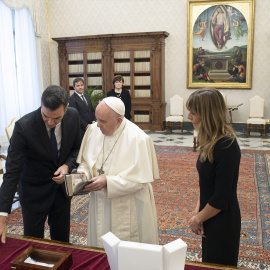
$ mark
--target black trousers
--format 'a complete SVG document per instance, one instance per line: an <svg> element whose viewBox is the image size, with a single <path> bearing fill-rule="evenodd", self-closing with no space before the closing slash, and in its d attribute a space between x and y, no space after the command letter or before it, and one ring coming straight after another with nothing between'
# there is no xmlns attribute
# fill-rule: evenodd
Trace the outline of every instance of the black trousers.
<svg viewBox="0 0 270 270"><path fill-rule="evenodd" d="M24 235L33 237L44 238L44 228L45 222L48 216L48 224L50 228L50 235L52 240L56 240L60 241L69 242L70 228L70 200L67 199L61 187L57 188L55 199L54 203L48 211L44 212L35 212L30 209L26 209L25 207L22 207L22 211L24 228Z"/></svg>

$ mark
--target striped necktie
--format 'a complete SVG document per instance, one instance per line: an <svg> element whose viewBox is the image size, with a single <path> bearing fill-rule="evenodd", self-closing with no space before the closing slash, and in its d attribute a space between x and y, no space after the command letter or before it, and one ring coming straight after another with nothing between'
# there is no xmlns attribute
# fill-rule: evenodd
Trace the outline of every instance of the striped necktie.
<svg viewBox="0 0 270 270"><path fill-rule="evenodd" d="M81 96L82 100L86 103L87 106L88 104L83 94Z"/></svg>

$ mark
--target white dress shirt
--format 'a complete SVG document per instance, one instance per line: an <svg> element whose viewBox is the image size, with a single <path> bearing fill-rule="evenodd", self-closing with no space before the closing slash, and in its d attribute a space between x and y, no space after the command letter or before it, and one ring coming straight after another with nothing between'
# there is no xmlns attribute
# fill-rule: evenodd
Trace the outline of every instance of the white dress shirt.
<svg viewBox="0 0 270 270"><path fill-rule="evenodd" d="M57 143L58 155L59 157L59 151L61 147L62 129L61 131L61 122L59 123L55 126L55 134ZM51 137L51 128L46 127L49 138Z"/></svg>
<svg viewBox="0 0 270 270"><path fill-rule="evenodd" d="M80 100L84 101L87 105L88 103L85 97L84 98L84 94L81 94L75 91L75 93L82 99Z"/></svg>

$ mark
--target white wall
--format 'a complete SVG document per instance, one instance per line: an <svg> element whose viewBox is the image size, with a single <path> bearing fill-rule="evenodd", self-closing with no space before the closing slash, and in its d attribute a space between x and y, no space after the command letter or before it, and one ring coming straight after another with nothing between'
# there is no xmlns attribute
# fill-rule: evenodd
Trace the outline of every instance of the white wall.
<svg viewBox="0 0 270 270"><path fill-rule="evenodd" d="M185 101L194 90L187 89L186 85L187 73L187 0L79 0L75 1L67 0L49 0L49 15L50 37L61 37L102 34L117 33L145 32L150 31L166 31L171 35L166 39L165 64L165 97L168 105L171 96L178 93L183 96ZM270 49L269 51L270 37L269 28L267 23L270 9L270 1L262 0L256 0L255 13L255 24L253 66L253 85L251 90L245 90L221 89L226 96L228 105L235 105L245 103L238 110L233 112L233 122L246 122L249 114L249 98L257 94L266 99L265 108L265 118L270 119L270 104L268 89L270 82L269 70L270 62ZM52 84L59 84L59 73L57 43L51 40L51 52ZM167 104L166 114L168 115L169 107ZM187 122L187 112L185 109L185 119ZM46 88L46 81L44 85Z"/></svg>
<svg viewBox="0 0 270 270"><path fill-rule="evenodd" d="M40 11L39 13L40 17L40 21L39 19L40 25L40 38L41 52L42 64L43 76L43 80L42 84L44 89L43 90L49 85L51 84L50 67L49 46L49 39L48 30L49 32L48 26L49 24L47 14L47 5L46 0L39 0L40 2L40 7L39 5Z"/></svg>

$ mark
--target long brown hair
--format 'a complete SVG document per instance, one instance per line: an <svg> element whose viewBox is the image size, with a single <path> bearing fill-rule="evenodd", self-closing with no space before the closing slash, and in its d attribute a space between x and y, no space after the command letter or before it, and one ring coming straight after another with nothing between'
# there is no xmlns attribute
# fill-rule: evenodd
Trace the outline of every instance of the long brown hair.
<svg viewBox="0 0 270 270"><path fill-rule="evenodd" d="M200 161L204 163L207 159L213 164L213 150L216 143L219 139L223 137L227 137L234 140L236 137L235 133L230 123L228 110L226 106L225 101L221 93L217 90L213 88L202 88L204 89L198 90L191 94L186 103L187 109L192 113L198 116L201 120L198 132L198 140L200 147Z"/></svg>

